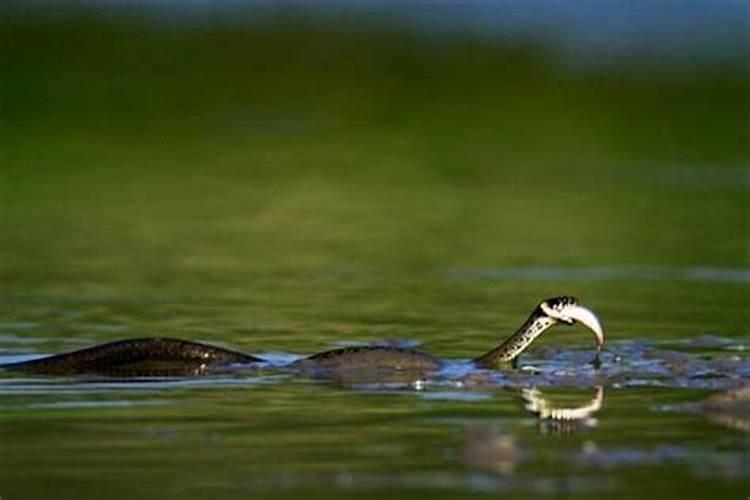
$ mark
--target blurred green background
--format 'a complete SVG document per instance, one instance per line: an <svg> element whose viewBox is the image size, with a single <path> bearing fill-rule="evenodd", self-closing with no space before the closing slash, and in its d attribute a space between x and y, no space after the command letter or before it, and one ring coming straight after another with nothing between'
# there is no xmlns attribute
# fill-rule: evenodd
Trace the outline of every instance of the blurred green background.
<svg viewBox="0 0 750 500"><path fill-rule="evenodd" d="M97 283L115 287L198 281L225 274L250 276L268 270L316 271L355 267L394 273L480 267L553 266L700 266L735 268L748 265L747 212L750 74L743 53L714 57L690 54L677 61L652 60L647 49L631 57L565 58L545 39L423 34L405 24L343 16L322 19L283 9L249 10L239 18L193 23L150 17L137 8L26 9L7 8L2 23L0 106L2 228L0 274L5 287L25 289L29 283Z"/></svg>

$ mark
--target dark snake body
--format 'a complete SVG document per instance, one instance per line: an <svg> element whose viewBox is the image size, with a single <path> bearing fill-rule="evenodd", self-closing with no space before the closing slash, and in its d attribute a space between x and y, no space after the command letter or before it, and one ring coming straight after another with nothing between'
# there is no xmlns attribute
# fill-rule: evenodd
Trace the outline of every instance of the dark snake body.
<svg viewBox="0 0 750 500"><path fill-rule="evenodd" d="M240 352L195 342L170 338L139 338L112 342L76 351L18 363L2 365L0 369L45 374L100 374L121 376L162 375L196 375L234 365L251 365L266 362L260 358ZM340 373L372 370L404 373L409 372L414 376L436 371L443 365L439 359L417 350L388 346L357 346L330 350L297 360L287 366L292 369L311 373L330 372ZM573 297L558 297L542 302L532 313L525 323L513 334L498 346L472 361L482 368L499 369L510 365L539 335L559 321L547 315L544 308L559 310L579 303Z"/></svg>
<svg viewBox="0 0 750 500"><path fill-rule="evenodd" d="M310 368L320 370L338 370L362 367L375 367L393 370L420 370L433 371L439 369L441 362L435 357L417 350L387 346L355 346L325 351L299 360L293 363L293 367L303 369Z"/></svg>
<svg viewBox="0 0 750 500"><path fill-rule="evenodd" d="M262 362L262 359L243 353L200 343L170 338L139 338L111 342L67 353L1 366L6 370L59 375L89 373L93 374L124 375L135 376L157 374L199 374L204 368L209 367L236 364L248 364Z"/></svg>

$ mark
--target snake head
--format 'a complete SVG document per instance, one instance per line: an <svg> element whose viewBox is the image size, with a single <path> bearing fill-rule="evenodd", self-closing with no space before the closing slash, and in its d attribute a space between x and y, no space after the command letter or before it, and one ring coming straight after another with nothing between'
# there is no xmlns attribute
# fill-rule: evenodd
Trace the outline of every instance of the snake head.
<svg viewBox="0 0 750 500"><path fill-rule="evenodd" d="M539 309L543 315L560 322L572 325L576 323L581 323L594 333L596 340L596 345L597 353L601 351L605 341L603 329L596 315L590 310L580 305L579 301L575 298L570 296L560 296L545 300L539 305Z"/></svg>

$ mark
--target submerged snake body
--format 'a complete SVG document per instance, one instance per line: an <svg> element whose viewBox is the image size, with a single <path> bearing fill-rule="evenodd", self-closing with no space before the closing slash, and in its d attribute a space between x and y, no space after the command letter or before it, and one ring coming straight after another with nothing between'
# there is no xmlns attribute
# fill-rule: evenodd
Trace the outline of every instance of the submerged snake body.
<svg viewBox="0 0 750 500"><path fill-rule="evenodd" d="M442 365L438 359L426 353L410 349L385 346L357 346L326 351L295 361L292 366L301 369L328 370L343 370L372 367L380 369L397 370L416 370L435 371Z"/></svg>

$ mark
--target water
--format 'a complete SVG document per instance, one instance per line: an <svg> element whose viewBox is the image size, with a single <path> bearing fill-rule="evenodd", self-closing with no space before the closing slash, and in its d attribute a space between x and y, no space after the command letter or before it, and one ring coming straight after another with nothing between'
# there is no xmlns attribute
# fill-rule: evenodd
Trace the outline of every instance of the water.
<svg viewBox="0 0 750 500"><path fill-rule="evenodd" d="M420 347L451 362L437 377L413 383L359 383L308 378L270 368L191 378L122 380L4 375L0 378L0 498L210 498L330 496L459 498L469 496L743 498L749 491L747 404L716 408L706 399L748 383L748 362L748 79L745 67L698 58L676 69L616 65L578 74L535 43L421 39L409 34L281 23L273 29L212 26L186 31L73 15L59 19L0 21L3 36L15 44L2 53L5 77L0 81L0 363L131 337L165 335L227 346L269 358L277 365L332 347L381 341ZM558 328L544 335L510 373L475 372L465 363L517 328L538 300L560 294L576 295L601 318L609 339L600 371L591 367L592 337L580 328ZM589 409L576 420L540 419L553 408Z"/></svg>
<svg viewBox="0 0 750 500"><path fill-rule="evenodd" d="M281 365L297 355L352 342L407 339L454 361L437 378L420 383L352 384L306 378L273 370L251 370L202 378L129 380L9 376L0 380L3 454L2 483L7 495L26 498L98 496L103 488L116 497L191 496L203 497L373 495L460 496L470 494L560 495L594 496L669 495L730 497L748 484L747 415L704 411L699 404L710 395L741 384L750 377L746 340L697 334L717 323L710 304L688 324L677 320L660 332L651 331L643 315L660 316L650 303L617 300L632 281L617 282L616 293L586 293L608 327L610 341L599 372L586 364L593 354L588 332L563 328L551 331L522 361L518 372L494 375L470 371L459 360L481 351L522 319L527 300L497 301L504 288L530 286L519 280L514 283L479 282L459 293L452 279L438 278L428 283L432 296L414 301L408 286L376 285L346 301L352 283L365 280L350 277L345 285L327 284L330 301L265 284L265 300L279 300L259 318L253 300L205 298L202 302L159 292L135 302L130 294L119 298L75 293L6 296L0 362L24 359L33 354L72 349L100 341L152 333L211 341L257 353ZM526 410L521 389L537 388L555 407L574 408L590 404L601 384L605 388L600 410L573 422L547 421ZM683 298L670 308L674 316L689 310ZM710 285L732 289L735 282ZM717 296L714 306L728 310ZM669 480L679 470L681 482ZM670 282L675 292L684 285Z"/></svg>

